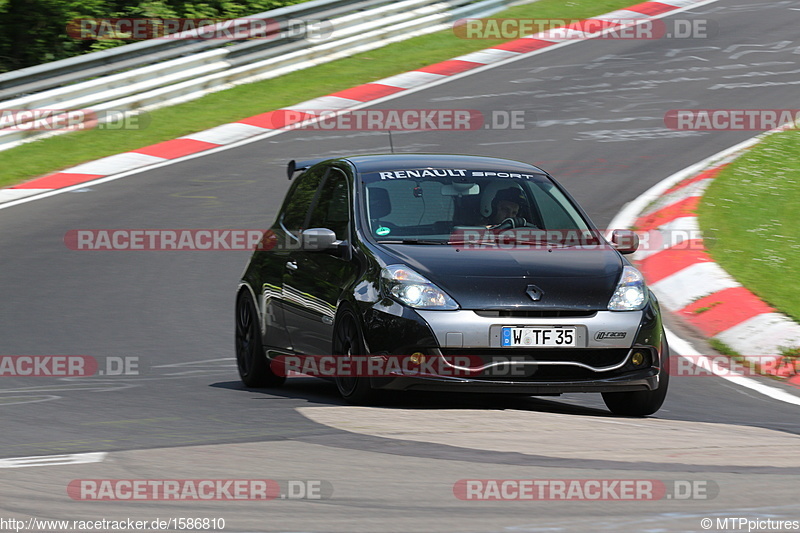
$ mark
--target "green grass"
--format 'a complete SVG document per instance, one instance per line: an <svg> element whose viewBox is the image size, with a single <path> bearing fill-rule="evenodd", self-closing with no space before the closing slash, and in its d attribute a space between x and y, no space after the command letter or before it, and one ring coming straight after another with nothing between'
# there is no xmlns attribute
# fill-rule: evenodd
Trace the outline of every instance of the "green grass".
<svg viewBox="0 0 800 533"><path fill-rule="evenodd" d="M729 356L733 358L737 358L740 354L734 350L727 344L715 338L710 338L709 343L712 347L715 350L721 354Z"/></svg>
<svg viewBox="0 0 800 533"><path fill-rule="evenodd" d="M66 134L36 141L0 153L0 187L9 185L99 158L136 149L290 105L431 64L498 44L502 40L467 40L458 38L449 30L415 38L340 60L264 81L240 86L208 95L194 101L153 111L149 115L150 121L146 128L120 131L94 130ZM632 0L540 0L534 3L515 7L494 15L502 18L581 19L619 9L637 3Z"/></svg>
<svg viewBox="0 0 800 533"><path fill-rule="evenodd" d="M792 361L796 361L800 360L800 347L795 347L791 348L783 348L780 353L784 358Z"/></svg>
<svg viewBox="0 0 800 533"><path fill-rule="evenodd" d="M800 320L800 204L800 131L795 130L772 135L723 170L708 189L698 210L700 226L704 234L705 243L713 259L741 283L765 301L796 320Z"/></svg>
<svg viewBox="0 0 800 533"><path fill-rule="evenodd" d="M694 314L701 314L708 311L712 309L718 305L722 304L722 302L714 302L709 305L692 310Z"/></svg>

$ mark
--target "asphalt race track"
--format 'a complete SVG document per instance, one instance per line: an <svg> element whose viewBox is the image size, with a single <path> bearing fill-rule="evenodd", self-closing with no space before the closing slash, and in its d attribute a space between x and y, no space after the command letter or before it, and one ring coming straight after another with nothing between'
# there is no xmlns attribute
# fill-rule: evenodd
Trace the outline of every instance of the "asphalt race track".
<svg viewBox="0 0 800 533"><path fill-rule="evenodd" d="M268 228L289 184L284 173L287 160L388 152L387 134L370 132L296 131L117 180L0 210L1 354L6 355L90 355L101 361L136 360L139 375L98 375L85 378L3 377L0 383L0 458L108 452L101 462L0 469L0 516L80 520L196 517L225 518L225 531L438 531L442 532L637 531L702 531L701 518L726 518L800 520L800 420L797 407L716 377L673 377L665 406L654 416L642 419L612 417L598 395L568 395L558 398L505 398L424 394L397 396L382 408L344 407L332 384L310 378L293 378L279 390L245 390L239 381L233 357L233 297L248 251L70 251L63 238L72 229L151 228ZM628 202L665 177L756 134L748 131L705 132L669 130L662 119L669 109L796 109L800 68L800 0L722 0L666 19L709 20L714 36L693 39L601 40L578 43L467 76L374 106L393 109L476 109L486 114L524 110L525 130L482 129L464 132L406 132L393 135L395 151L472 153L524 160L545 168L564 184L602 228ZM319 481L321 499L251 501L78 501L67 494L70 481L83 479L255 479ZM466 479L655 480L667 487L664 497L643 501L464 501L454 494L454 485ZM800 397L800 391L760 377L763 383ZM672 488L676 483L697 488L688 494Z"/></svg>

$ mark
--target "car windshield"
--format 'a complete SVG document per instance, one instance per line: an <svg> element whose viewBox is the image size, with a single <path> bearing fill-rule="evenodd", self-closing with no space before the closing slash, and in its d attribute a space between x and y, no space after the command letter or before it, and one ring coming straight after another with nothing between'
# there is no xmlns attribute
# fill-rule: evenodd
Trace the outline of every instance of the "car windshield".
<svg viewBox="0 0 800 533"><path fill-rule="evenodd" d="M589 226L565 195L544 175L503 172L473 171L462 169L413 169L378 172L362 176L363 184L362 205L370 234L379 242L399 242L413 244L434 244L455 243L499 232L512 235L515 241L534 241L565 245L578 236L585 243L594 236Z"/></svg>

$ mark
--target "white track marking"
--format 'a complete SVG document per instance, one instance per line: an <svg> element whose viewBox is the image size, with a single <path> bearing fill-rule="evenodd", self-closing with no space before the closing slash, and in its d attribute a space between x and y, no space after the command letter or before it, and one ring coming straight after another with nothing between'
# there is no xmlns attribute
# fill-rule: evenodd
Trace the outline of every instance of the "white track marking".
<svg viewBox="0 0 800 533"><path fill-rule="evenodd" d="M795 405L800 406L800 398L781 389L767 385L755 380L736 373L726 368L722 373L713 372L718 376L731 382L750 389L776 400ZM673 349L681 355L686 355L692 357L691 361L696 364L702 360L701 366L705 369L712 369L712 373L716 367L713 361L693 348L689 343L667 329L666 330L671 349Z"/></svg>
<svg viewBox="0 0 800 533"><path fill-rule="evenodd" d="M91 452L85 453L44 456L34 456L11 458L0 459L0 468L19 468L39 466L56 466L82 464L102 462L108 454L105 452Z"/></svg>

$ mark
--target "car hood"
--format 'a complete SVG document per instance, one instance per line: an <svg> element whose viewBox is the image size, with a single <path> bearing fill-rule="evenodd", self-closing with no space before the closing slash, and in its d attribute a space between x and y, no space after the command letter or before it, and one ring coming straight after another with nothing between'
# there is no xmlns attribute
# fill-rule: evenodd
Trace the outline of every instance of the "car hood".
<svg viewBox="0 0 800 533"><path fill-rule="evenodd" d="M448 293L465 309L574 310L605 310L621 274L623 262L618 252L604 246L577 248L521 249L512 250L494 249L466 249L448 245L393 245L385 244L380 246L386 253L387 264L404 263L426 277ZM542 294L537 302L527 292L530 285L535 285Z"/></svg>

